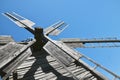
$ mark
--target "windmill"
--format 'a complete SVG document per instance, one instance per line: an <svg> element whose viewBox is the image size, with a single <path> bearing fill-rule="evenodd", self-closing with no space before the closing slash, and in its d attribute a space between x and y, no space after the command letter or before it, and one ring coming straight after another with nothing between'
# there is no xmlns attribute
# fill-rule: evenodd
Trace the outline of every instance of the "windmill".
<svg viewBox="0 0 120 80"><path fill-rule="evenodd" d="M97 63L88 57L73 49L79 47L86 48L85 44L96 43L116 43L120 42L120 40L114 39L99 39L83 40L72 38L67 39L62 39L57 41L50 38L49 35L57 35L63 31L67 26L66 22L60 21L45 29L38 27L35 28L35 29L31 26L35 25L35 23L13 12L10 13L6 12L8 13L4 13L4 15L20 27L21 27L32 33L34 35L34 39L30 39L29 41L21 42L14 42L9 36L9 40L11 41L5 41L0 44L5 46L0 47L0 70L0 74L3 80L9 79L18 80L16 79L28 80L108 80L108 78L96 70L96 68L100 68L110 74L115 78L113 79L120 79L120 77L114 73ZM93 63L95 65L92 67L88 65L88 64L81 60L81 58L84 58L89 61ZM96 47L119 47L118 45L106 46L107 45L97 46L96 45L91 47ZM2 39L4 38L6 37L2 37Z"/></svg>

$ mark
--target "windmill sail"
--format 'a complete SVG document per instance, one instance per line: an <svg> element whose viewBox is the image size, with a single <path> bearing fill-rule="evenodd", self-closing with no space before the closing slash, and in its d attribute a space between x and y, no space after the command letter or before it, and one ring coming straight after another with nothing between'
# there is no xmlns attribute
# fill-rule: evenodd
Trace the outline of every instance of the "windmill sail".
<svg viewBox="0 0 120 80"><path fill-rule="evenodd" d="M84 44L79 42L77 42L81 40L78 38L63 38L65 39L60 39L60 41L61 41L67 45L68 46L72 48L84 47Z"/></svg>
<svg viewBox="0 0 120 80"><path fill-rule="evenodd" d="M77 47L82 48L97 48L100 47L98 48L109 47L120 47L120 40L111 38L107 39L108 38L102 39L104 38L100 39L86 39L72 38L64 38L59 40L61 41L67 45L72 48L79 48ZM117 44L116 45L116 43L117 43Z"/></svg>
<svg viewBox="0 0 120 80"><path fill-rule="evenodd" d="M73 59L62 50L59 48L55 46L57 45L55 45L50 42L49 41L46 45L45 47L44 45L44 49L50 54L54 56L60 60L60 61L66 65L68 65L73 62L74 62L74 59Z"/></svg>
<svg viewBox="0 0 120 80"><path fill-rule="evenodd" d="M44 30L45 34L48 35L58 35L68 26L65 22L61 21L58 22L45 29Z"/></svg>
<svg viewBox="0 0 120 80"><path fill-rule="evenodd" d="M76 61L72 58L73 56L78 60L81 56L81 55L76 53L76 52L68 47L63 43L59 42L53 43L49 41L44 47L45 50L50 54L56 57L63 63L66 65L68 65L73 62ZM72 57L71 58L71 56L72 56Z"/></svg>
<svg viewBox="0 0 120 80"><path fill-rule="evenodd" d="M19 26L22 27L33 27L31 26L35 25L35 23L19 15L13 12L11 13L9 13L8 12L3 14L6 16L15 23Z"/></svg>
<svg viewBox="0 0 120 80"><path fill-rule="evenodd" d="M35 23L19 15L13 12L11 13L6 12L8 13L4 13L3 15L4 15L16 24L20 27L27 29L29 31L34 34L34 29L31 27L36 24Z"/></svg>
<svg viewBox="0 0 120 80"><path fill-rule="evenodd" d="M84 65L88 71L87 75L88 74L89 74L90 71L92 74L97 76L98 78L98 80L106 80L108 79L101 74L95 71L88 66L89 65L83 64L85 62L81 62L80 59L81 58L83 57L82 54L81 54L67 46L67 45L63 43L58 41L54 41L48 37L47 36L45 37L49 40L43 48L46 50L44 51L48 51L46 52L52 56L52 57L56 59L57 63L58 61L59 63L62 67L64 67L65 70L69 72L70 76L71 74L72 76L75 80L83 80L81 79L85 80L83 79L86 78L85 74L79 78L74 74L73 75L72 71L67 68L68 67L73 63L78 62L78 65L82 63L82 65Z"/></svg>
<svg viewBox="0 0 120 80"><path fill-rule="evenodd" d="M20 27L26 28L27 30L34 34L34 29L31 27L35 25L35 23L19 15L14 12L8 13L10 12L6 12L5 14L4 12L4 15L16 24ZM55 36L60 34L68 25L64 22L62 21L60 21L56 23L45 29L44 30L45 35L55 35Z"/></svg>

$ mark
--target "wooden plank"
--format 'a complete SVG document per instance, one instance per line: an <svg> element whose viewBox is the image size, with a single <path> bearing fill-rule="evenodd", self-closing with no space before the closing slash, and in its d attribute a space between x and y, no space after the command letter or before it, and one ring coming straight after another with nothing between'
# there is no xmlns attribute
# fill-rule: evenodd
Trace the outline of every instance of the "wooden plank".
<svg viewBox="0 0 120 80"><path fill-rule="evenodd" d="M90 66L80 59L79 60L78 65L80 65L86 69L87 71L91 71L89 72L99 80L108 80L108 78L104 76L104 75L90 67Z"/></svg>
<svg viewBox="0 0 120 80"><path fill-rule="evenodd" d="M67 45L68 46L72 48L84 47L84 44L79 42L81 40L78 38L64 38L59 40L61 41Z"/></svg>
<svg viewBox="0 0 120 80"><path fill-rule="evenodd" d="M83 80L87 80L91 78L92 76L93 78L92 74L88 74L84 76L86 77L83 78Z"/></svg>
<svg viewBox="0 0 120 80"><path fill-rule="evenodd" d="M52 58L49 56L49 57L47 57L47 59L43 58L42 59L41 58L36 60L34 59L29 61L27 60L27 61L25 61L21 64L21 66L18 67L18 70L20 68L28 67L31 66L33 63L34 65L40 65L40 66L44 64L51 64L52 62L55 62L55 59ZM47 60L47 61L46 61ZM35 64L34 63L35 63Z"/></svg>
<svg viewBox="0 0 120 80"><path fill-rule="evenodd" d="M7 35L2 35L4 36L0 36L0 44L9 43L10 42L14 42L13 38L12 37Z"/></svg>
<svg viewBox="0 0 120 80"><path fill-rule="evenodd" d="M75 48L84 47L83 43L79 43L69 42L64 44L66 44L66 45L72 48Z"/></svg>
<svg viewBox="0 0 120 80"><path fill-rule="evenodd" d="M55 48L58 48L58 50L57 51L59 51L60 50L61 52L60 53L63 51L63 54L65 54L65 55L62 55L64 59L66 57L66 61L68 60L69 61L68 57L65 56L68 55L69 57L73 59L72 61L75 60L67 54L67 52L60 48L60 46L57 45L54 41L49 38L47 36L45 36L47 39L50 40L50 41L47 42L47 45L48 45L47 48L46 47L43 48L52 56L56 59L57 62L59 62L60 65L63 67L64 67L65 70L67 71L68 73L71 74L73 78L74 78L75 80L80 80L67 68L68 65L70 65L71 62L69 64L66 64L66 62L65 63L63 61L65 61L65 60L60 60L63 59L58 55L56 56L56 55L54 55L54 53L58 53L58 52L56 52ZM50 43L52 43L54 47L52 49L50 45ZM50 51L49 50L47 50L47 48L50 49ZM50 51L52 51L52 53ZM59 56L60 58L58 58ZM46 45L45 46L46 46ZM50 48L49 48L50 47ZM53 50L53 51L52 50Z"/></svg>
<svg viewBox="0 0 120 80"><path fill-rule="evenodd" d="M47 73L42 71L42 70L35 72L34 75L29 74L29 75L24 78L23 79L21 75L21 79L23 80L30 79L30 76L34 76L35 79L41 79L42 80L46 78L47 75L48 77L49 73L52 73L54 76L53 77L55 77L55 75L53 74L54 70L53 68L52 70L48 71L47 72ZM68 75L69 73L62 67L56 69L61 75L57 76L58 77L67 73ZM71 66L70 69L72 71L76 69L75 65L74 67L72 66ZM51 77L49 75L49 78L53 78L52 77L52 74ZM19 73L18 72L18 74L19 74ZM20 79L20 76L19 77Z"/></svg>
<svg viewBox="0 0 120 80"><path fill-rule="evenodd" d="M19 68L18 66L18 71L21 71L19 72L24 71L26 70L24 69L29 70L31 68L36 69L39 65L39 68L37 69L41 69L45 68L43 69L50 67L51 66L55 68L58 66L59 67L60 66L55 60L54 62L42 64L30 65L26 66L28 65L22 66L22 64ZM38 63L39 63L39 62L38 61ZM35 68L33 68L33 67L34 67Z"/></svg>
<svg viewBox="0 0 120 80"><path fill-rule="evenodd" d="M23 28L27 29L29 32L31 32L32 34L34 34L34 29L28 25L27 25L28 23L26 24L26 22L21 21L21 18L23 20L23 19L26 20L26 19L20 16L21 16L13 12L10 13L7 12L7 13L4 13L4 15L12 21L17 24L17 25L21 27L21 25L22 25ZM21 24L21 25L18 25L18 23ZM34 24L33 22L32 24ZM19 18L18 17L19 16ZM30 21L30 22L32 22ZM17 16L16 15L17 15ZM20 19L19 18L20 18Z"/></svg>
<svg viewBox="0 0 120 80"><path fill-rule="evenodd" d="M71 73L72 77L76 80L80 80L69 70L68 70L66 65L59 60L61 59L58 58L48 51L47 51L49 54L55 58L57 62L59 62L62 67L64 67L64 69L68 71L70 75ZM47 43L51 42L53 44L57 47L55 48L59 48L60 49L67 54L67 52L65 50L61 49L61 47L54 42L56 41L54 41L48 37L46 35L45 38L49 40ZM45 44L45 46L46 46L46 45ZM44 47L43 46L43 48L44 48ZM47 50L47 49L46 48L46 50ZM53 48L53 50L54 50L54 49ZM75 59L74 58L74 60L75 60Z"/></svg>
<svg viewBox="0 0 120 80"><path fill-rule="evenodd" d="M63 64L67 66L71 64L73 61L74 63L74 59L67 54L68 53L64 51L49 41L44 47L44 48L47 52L51 54L60 60Z"/></svg>
<svg viewBox="0 0 120 80"><path fill-rule="evenodd" d="M2 79L4 80L8 78L8 77L11 73L12 72L21 64L24 60L32 54L31 49L29 47L36 42L35 41L34 39L33 41L31 41L26 45L24 45L21 49L14 53L16 54L20 54L18 55L7 64L3 67L0 69L1 71L5 73L6 74L0 74L2 75Z"/></svg>
<svg viewBox="0 0 120 80"><path fill-rule="evenodd" d="M54 24L51 26L45 29L44 30L45 35L55 35L55 36L60 34L67 26L67 24L62 21L59 22L55 23L57 24Z"/></svg>
<svg viewBox="0 0 120 80"><path fill-rule="evenodd" d="M57 76L57 79L56 78L55 76L50 77L49 79L51 80L57 80L58 79L58 80L62 80L62 79L65 80L68 79L68 77L70 77L72 78L71 75L69 74L70 73L65 70L63 67L62 69L59 69L57 71L60 72L62 75ZM69 69L70 69L70 71L73 71L76 70L76 67L74 66L74 67L70 67ZM64 78L66 77L66 79L63 79ZM42 79L44 79L43 77ZM71 80L71 79L70 80ZM72 80L73 80L73 79Z"/></svg>
<svg viewBox="0 0 120 80"><path fill-rule="evenodd" d="M25 53L20 56L22 57L19 57L6 67L3 69L3 72L7 73L3 76L3 80L5 80L10 74L12 72L22 63L22 60L23 62L26 58L27 57L31 55L30 48L28 51L24 52ZM26 56L26 54L27 54L27 55Z"/></svg>
<svg viewBox="0 0 120 80"><path fill-rule="evenodd" d="M22 57L19 57L6 67L3 69L3 72L7 73L3 76L3 80L5 80L10 74L12 72L21 64L24 59L27 59L25 58L29 55L30 57L31 54L29 50L25 52L24 53L24 54L20 56ZM25 55L26 54L28 55Z"/></svg>
<svg viewBox="0 0 120 80"><path fill-rule="evenodd" d="M27 71L29 71L29 74L28 75L31 75L31 73L37 74L41 72L46 73L46 70L47 72L51 72L57 70L59 72L58 70L62 69L63 67L59 65L58 63L55 62L55 63L54 62L50 66L46 64L43 65L42 66L39 66L39 68L37 68L37 70L36 70L36 66L32 66L28 68L20 69L19 70L17 69L18 75L24 75ZM69 67L69 69L76 68L76 66L72 65ZM33 72L35 70L37 71L35 73ZM51 67L53 67L52 69ZM43 71L43 69L45 70ZM32 67L32 68L31 68ZM30 69L31 69L31 70ZM30 71L29 70L30 70Z"/></svg>
<svg viewBox="0 0 120 80"><path fill-rule="evenodd" d="M15 43L16 42L11 42L6 45L1 47L0 50L0 69L2 67L9 62L18 55L19 55L19 53L15 53L23 47L23 45Z"/></svg>
<svg viewBox="0 0 120 80"><path fill-rule="evenodd" d="M71 48L62 42L60 41L55 41L55 42L59 47L60 45L60 48L64 50L66 53L67 51L67 55L68 54L74 58L74 59L79 60L82 56L82 54L81 54L72 48Z"/></svg>
<svg viewBox="0 0 120 80"><path fill-rule="evenodd" d="M44 77L43 78L40 78L42 75L45 75L50 72L52 72L52 71L57 70L58 72L60 72L61 75L64 74L64 72L62 72L63 67L60 66L58 62L56 63L56 61L50 62L50 63L46 63L44 64L45 66L42 66L43 64L42 63L41 64L38 64L36 65L37 66L37 65L40 65L40 66L35 73L34 72L32 72L32 70L31 71L29 71L30 69L32 67L32 69L36 69L35 67L35 65L33 66L31 65L31 67L27 68L27 64L26 64L26 68L22 68L22 65L21 65L21 68L19 68L17 69L18 75L19 78L18 79L20 79L21 78L22 80L31 79L30 76L34 76L35 79L42 79L43 80L44 79ZM74 71L76 68L75 64L72 65L69 67L69 69L72 69L75 68ZM27 76L23 78L24 75L28 70L30 73ZM42 71L41 65L42 67L46 68L47 71L47 73L46 72ZM52 66L54 68L51 70L51 68L49 68L49 66L48 67L46 67L47 64L50 64L50 66ZM41 59L41 61L39 61L39 55L37 59L38 59L37 61L38 61L38 63L42 61L42 59ZM47 57L50 58L50 55L47 55L46 59ZM29 61L28 60L24 62L29 63ZM34 58L33 57L28 59L33 59L34 60ZM66 73L70 74L64 69L66 71ZM53 78L56 76L53 76ZM34 73L34 75L32 75ZM50 78L52 78L52 76ZM31 60L31 61L33 61ZM45 73L43 74L43 73ZM41 57L42 58L42 57ZM51 57L52 58L52 57ZM51 60L51 59L50 59ZM45 70L45 69L44 69ZM33 70L34 71L34 70Z"/></svg>
<svg viewBox="0 0 120 80"><path fill-rule="evenodd" d="M41 67L37 69L38 70L34 69L33 69L29 71L29 68L27 71L26 68L23 70L19 72L18 73L19 76L24 76L25 74L28 76L32 76L37 74L46 73L47 74L49 72L55 71L54 68L49 67L45 67L43 72L43 69ZM56 69L58 69L63 68L61 66L57 65L56 64ZM34 70L35 70L37 71L35 73ZM29 72L29 73L26 72L30 71ZM30 67L30 69L31 69L31 68ZM27 73L28 74L26 74L26 73Z"/></svg>
<svg viewBox="0 0 120 80"><path fill-rule="evenodd" d="M12 67L14 66L18 66L18 63L22 61L24 59L25 60L27 56L32 54L30 50L29 48L26 52L23 53L25 54L23 54L15 60L8 66L4 69L2 70L7 73L14 68ZM26 54L27 54L27 55L26 56Z"/></svg>

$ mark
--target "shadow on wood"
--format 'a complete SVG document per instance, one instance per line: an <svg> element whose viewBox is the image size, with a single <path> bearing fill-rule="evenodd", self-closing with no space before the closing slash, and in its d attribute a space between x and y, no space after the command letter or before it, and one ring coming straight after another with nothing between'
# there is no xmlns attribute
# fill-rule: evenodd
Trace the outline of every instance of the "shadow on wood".
<svg viewBox="0 0 120 80"><path fill-rule="evenodd" d="M40 72L44 74L40 75L44 77L42 77L38 76L41 77L37 79L42 79L40 78L47 80L46 77L50 76L48 77L52 78L50 77L55 78L57 78L54 80L75 80L71 77L63 76L62 74L57 71L54 67L50 65L50 63L47 59L48 54L42 49L41 51L37 52L33 52L33 55L31 55L35 57L35 61L32 65L28 72L25 74L24 75L22 79L19 80L35 80L36 79L35 74L38 74L36 72L39 70L37 69L41 67L42 72ZM50 73L52 74L45 77L44 75L48 74ZM62 68L58 63L59 67L58 65L59 69ZM54 63L52 64L57 63L54 61L56 60L52 61Z"/></svg>

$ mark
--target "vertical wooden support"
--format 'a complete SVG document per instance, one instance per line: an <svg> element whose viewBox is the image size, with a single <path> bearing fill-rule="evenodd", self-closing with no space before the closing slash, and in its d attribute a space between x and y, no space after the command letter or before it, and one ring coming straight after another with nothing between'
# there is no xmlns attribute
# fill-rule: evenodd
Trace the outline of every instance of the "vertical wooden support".
<svg viewBox="0 0 120 80"><path fill-rule="evenodd" d="M43 32L43 28L37 27L35 28L35 32L34 36L36 40L36 41L32 47L33 49L33 51L37 51L41 50L44 45L45 45L47 41L45 37L44 36Z"/></svg>

